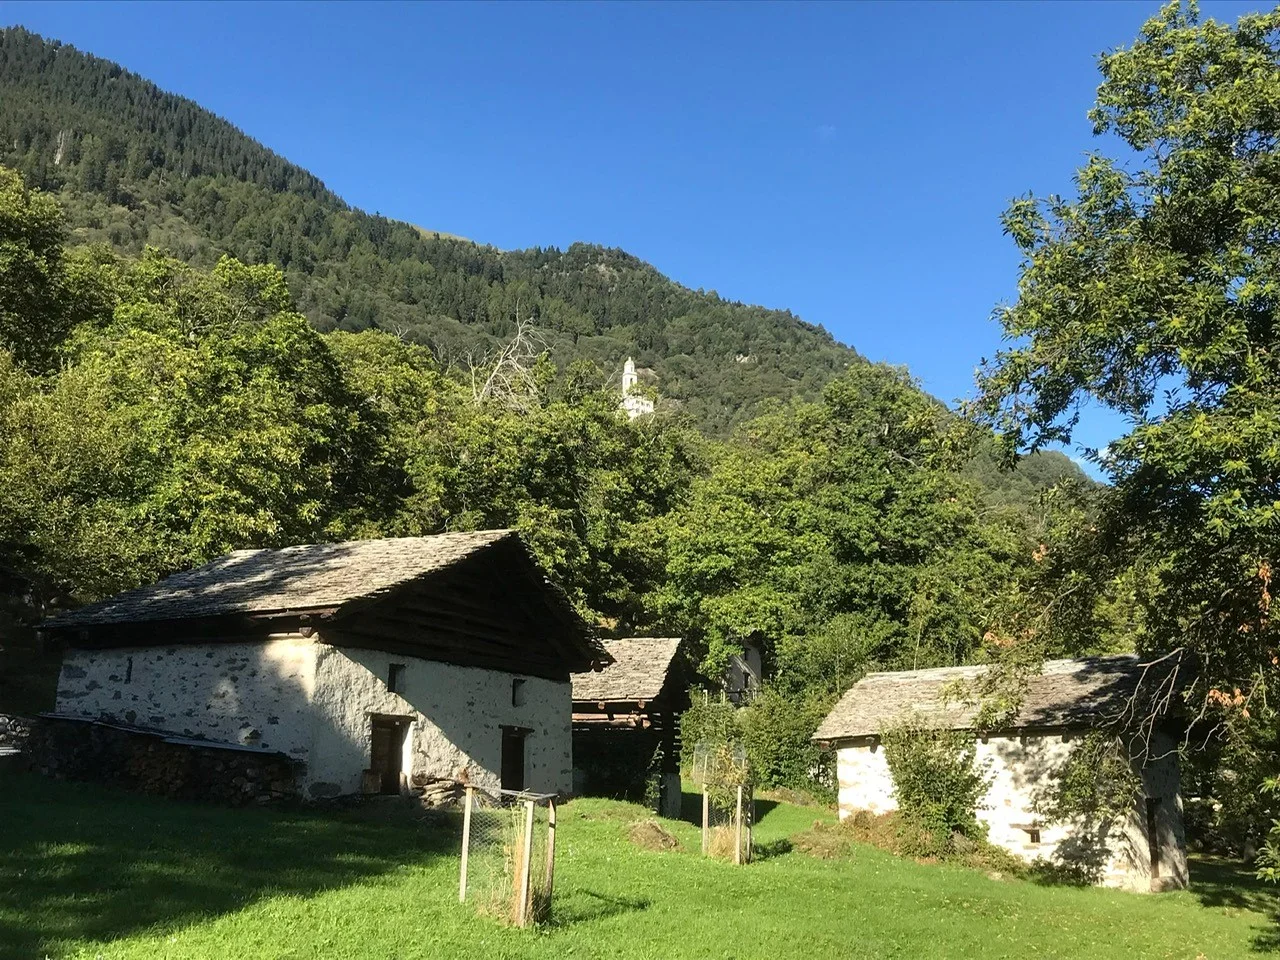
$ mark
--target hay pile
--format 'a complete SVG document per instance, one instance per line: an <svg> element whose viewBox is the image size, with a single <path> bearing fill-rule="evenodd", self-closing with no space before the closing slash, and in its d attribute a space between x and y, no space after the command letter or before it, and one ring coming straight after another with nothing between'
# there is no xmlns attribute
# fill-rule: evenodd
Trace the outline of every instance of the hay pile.
<svg viewBox="0 0 1280 960"><path fill-rule="evenodd" d="M679 849L682 845L679 839L668 831L654 819L647 819L636 822L631 828L629 834L631 841L643 849L654 851L667 851Z"/></svg>

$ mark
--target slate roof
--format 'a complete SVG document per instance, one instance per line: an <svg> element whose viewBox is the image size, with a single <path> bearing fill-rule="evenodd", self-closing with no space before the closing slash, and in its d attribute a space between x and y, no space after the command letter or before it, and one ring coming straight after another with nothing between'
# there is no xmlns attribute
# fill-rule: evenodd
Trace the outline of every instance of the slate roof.
<svg viewBox="0 0 1280 960"><path fill-rule="evenodd" d="M666 682L669 670L680 643L680 638L624 638L604 642L605 649L614 658L614 662L598 672L572 674L572 700L582 702L651 700L658 696Z"/></svg>
<svg viewBox="0 0 1280 960"><path fill-rule="evenodd" d="M1030 678L1012 728L1094 726L1120 716L1135 695L1152 692L1169 672L1169 664L1156 665L1133 654L1046 662L1041 673ZM941 698L944 687L958 680L973 682L989 668L982 666L959 667L869 674L847 691L818 728L812 739L830 741L879 735L883 726L915 716L926 722L952 729L969 729L973 724L980 704Z"/></svg>
<svg viewBox="0 0 1280 960"><path fill-rule="evenodd" d="M280 614L335 609L353 600L368 598L430 573L440 571L504 540L520 541L518 535L507 529L418 537L381 539L234 551L208 564L48 619L41 625L48 628L77 627L240 614Z"/></svg>

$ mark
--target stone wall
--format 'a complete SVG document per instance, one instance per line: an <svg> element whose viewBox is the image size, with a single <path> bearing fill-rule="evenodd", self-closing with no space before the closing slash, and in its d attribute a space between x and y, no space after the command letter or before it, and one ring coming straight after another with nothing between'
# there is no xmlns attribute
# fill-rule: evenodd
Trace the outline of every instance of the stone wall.
<svg viewBox="0 0 1280 960"><path fill-rule="evenodd" d="M314 701L319 722L308 766L309 790L317 796L358 792L362 770L368 766L371 715L407 717L412 723L407 743L406 771L414 781L462 778L491 793L500 787L502 726L527 728L525 767L527 789L568 794L572 789L571 689L568 680L558 681L443 663L363 649L322 645L317 663ZM404 664L398 692L389 692L386 683L391 663ZM515 680L521 681L518 696L512 689Z"/></svg>
<svg viewBox="0 0 1280 960"><path fill-rule="evenodd" d="M284 800L296 795L298 765L281 754L268 754L189 743L174 743L160 734L101 723L43 717L34 722L27 751L31 768L49 777L62 780L95 782L154 795L238 806Z"/></svg>
<svg viewBox="0 0 1280 960"><path fill-rule="evenodd" d="M157 647L126 647L101 650L69 649L65 654L57 691L55 713L168 732L176 736L235 744L306 760L313 737L313 721L309 703L314 684L316 644L300 636L282 635L257 643L204 643Z"/></svg>
<svg viewBox="0 0 1280 960"><path fill-rule="evenodd" d="M359 793L370 758L371 719L374 714L406 717L412 721L404 758L405 771L415 783L466 778L483 789L497 791L500 781L502 725L528 728L525 763L527 785L534 790L568 793L572 790L571 704L568 677L562 682L325 644L320 637L282 635L254 643L206 643L96 650L72 649L65 656L57 694L57 714L166 732L172 736L238 745L267 754L280 752L303 765L298 782L304 797L317 798ZM405 665L398 694L386 688L391 662ZM519 699L513 696L513 680L522 681Z"/></svg>
<svg viewBox="0 0 1280 960"><path fill-rule="evenodd" d="M1145 797L1153 799L1160 876L1153 875L1145 804L1121 824L1047 823L1035 813L1037 797L1051 786L1053 773L1073 750L1074 736L1058 733L1041 735L989 737L977 742L976 763L986 771L991 783L977 813L987 827L989 841L1026 860L1042 860L1075 870L1103 885L1140 891L1186 887L1187 863L1177 758L1170 745L1159 741L1152 744L1151 755L1159 758L1141 768ZM842 818L860 809L880 815L898 809L883 746L874 741L839 747L837 757L839 813Z"/></svg>

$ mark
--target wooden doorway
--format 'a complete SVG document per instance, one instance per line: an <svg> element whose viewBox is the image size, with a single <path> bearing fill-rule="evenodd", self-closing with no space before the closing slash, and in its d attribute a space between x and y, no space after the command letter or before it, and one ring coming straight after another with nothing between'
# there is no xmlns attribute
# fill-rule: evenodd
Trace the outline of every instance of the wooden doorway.
<svg viewBox="0 0 1280 960"><path fill-rule="evenodd" d="M380 716L372 716L371 721L370 771L377 779L379 792L383 794L399 794L402 789L402 776L408 776L405 767L405 745L411 721L404 718Z"/></svg>
<svg viewBox="0 0 1280 960"><path fill-rule="evenodd" d="M528 729L519 727L504 726L500 729L502 734L501 751L501 767L500 772L501 788L505 790L525 790L525 758Z"/></svg>
<svg viewBox="0 0 1280 960"><path fill-rule="evenodd" d="M1149 855L1150 875L1153 880L1158 880L1161 876L1162 847L1160 825L1160 798L1148 797L1145 801L1146 824L1149 847Z"/></svg>

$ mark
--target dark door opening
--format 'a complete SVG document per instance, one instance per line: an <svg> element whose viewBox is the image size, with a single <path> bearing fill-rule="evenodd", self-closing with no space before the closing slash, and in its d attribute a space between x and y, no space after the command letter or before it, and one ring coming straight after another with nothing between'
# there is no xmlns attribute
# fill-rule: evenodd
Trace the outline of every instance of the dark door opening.
<svg viewBox="0 0 1280 960"><path fill-rule="evenodd" d="M372 720L371 735L370 769L378 778L379 792L383 794L397 794L401 792L401 780L404 769L404 748L410 722L405 719L375 716Z"/></svg>
<svg viewBox="0 0 1280 960"><path fill-rule="evenodd" d="M526 738L529 731L523 728L505 726L500 729L502 734L501 751L501 787L505 790L525 790L525 754Z"/></svg>
<svg viewBox="0 0 1280 960"><path fill-rule="evenodd" d="M1147 797L1146 802L1146 823L1149 846L1150 876L1155 880L1161 877L1161 847L1159 827L1159 818L1160 798Z"/></svg>

